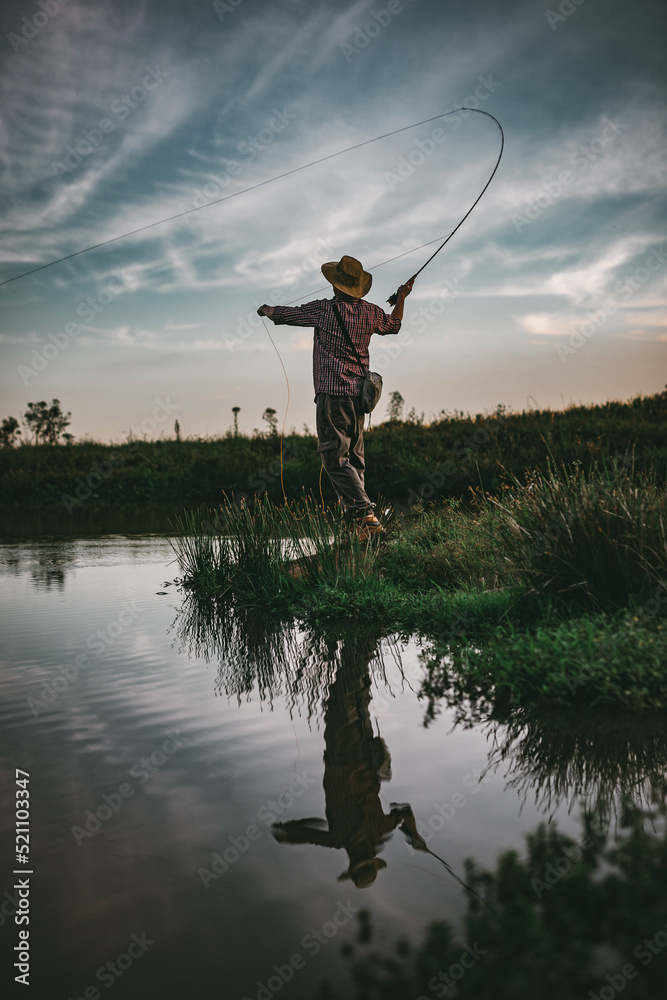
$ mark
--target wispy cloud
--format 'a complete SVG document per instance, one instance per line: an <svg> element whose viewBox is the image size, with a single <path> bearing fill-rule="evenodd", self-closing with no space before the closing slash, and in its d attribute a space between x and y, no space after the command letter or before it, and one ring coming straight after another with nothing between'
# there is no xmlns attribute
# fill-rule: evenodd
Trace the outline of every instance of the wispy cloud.
<svg viewBox="0 0 667 1000"><path fill-rule="evenodd" d="M0 278L203 205L193 216L163 224L0 289L3 352L26 355L77 316L77 308L104 287L115 268L124 274L123 294L48 371L55 381L80 365L101 365L116 389L125 358L143 366L147 387L175 354L185 391L199 395L191 370L205 377L207 351L220 360L220 384L259 385L252 358L261 357L263 386L273 377L267 339L260 328L230 355L227 340L270 295L305 301L323 284L320 263L351 252L369 267L452 231L479 193L495 161L500 136L484 116L428 123L216 205L215 200L372 137L475 100L503 122L506 151L494 182L465 224L419 279L406 308L406 328L426 315L425 335L388 374L408 397L420 364L435 369L454 344L462 360L451 391L477 380L481 354L504 333L506 342L519 344L540 371L545 351L612 296L618 307L594 342L634 341L638 353L664 337L667 266L644 265L651 248L664 246L665 136L662 52L654 25L661 10L658 0L609 0L603 12L589 5L560 32L554 32L531 0L444 5L438 0L404 0L401 11L347 60L341 48L373 17L367 0L240 3L222 22L210 3L186 6L175 0L145 0L129 5L69 3L15 56L8 45L0 75L0 172L3 222L0 243ZM380 301L427 259L434 245L375 270L371 298ZM298 368L313 338L300 330L280 342ZM21 25L25 5L7 0L0 17L5 34ZM440 319L429 308L450 281L462 289ZM551 381L575 377L585 350ZM143 94L147 66L166 76ZM444 129L447 140L433 148L432 130ZM637 273L629 300L618 290ZM309 419L307 386L298 420ZM500 372L511 395L518 377ZM105 117L114 125L97 142ZM58 171L71 149L72 169ZM646 379L654 378L655 365L646 361ZM480 80L494 81L483 97Z"/></svg>

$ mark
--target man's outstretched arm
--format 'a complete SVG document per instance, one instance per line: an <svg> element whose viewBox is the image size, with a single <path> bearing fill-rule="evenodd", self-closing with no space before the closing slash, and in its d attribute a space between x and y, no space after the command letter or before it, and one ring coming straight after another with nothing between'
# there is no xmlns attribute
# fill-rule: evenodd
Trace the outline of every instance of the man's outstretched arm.
<svg viewBox="0 0 667 1000"><path fill-rule="evenodd" d="M411 808L408 804L403 804L391 803L391 816L395 815L402 820L399 829L403 832L411 846L416 850L428 850L427 844L417 830L415 818Z"/></svg>
<svg viewBox="0 0 667 1000"><path fill-rule="evenodd" d="M276 822L271 825L271 831L274 838L280 843L303 844L307 843L320 846L333 847L338 847L342 846L327 827L326 822L320 819L310 818L311 819L294 820L283 822Z"/></svg>
<svg viewBox="0 0 667 1000"><path fill-rule="evenodd" d="M271 319L275 325L289 325L314 328L321 325L323 313L323 307L327 304L322 300L314 300L298 306L272 306L265 304L259 307L257 311L260 316L265 315Z"/></svg>

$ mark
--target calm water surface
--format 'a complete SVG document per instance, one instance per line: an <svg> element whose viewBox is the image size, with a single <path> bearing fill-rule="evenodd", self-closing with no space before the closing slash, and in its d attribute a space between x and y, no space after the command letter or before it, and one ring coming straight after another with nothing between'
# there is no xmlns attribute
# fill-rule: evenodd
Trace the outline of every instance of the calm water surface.
<svg viewBox="0 0 667 1000"><path fill-rule="evenodd" d="M582 771L573 781L531 775L530 762L513 752L503 754L503 729L486 723L464 728L447 709L425 728L425 702L416 696L422 674L418 641L400 642L351 629L335 637L261 628L261 621L232 622L226 612L198 608L174 582L179 572L167 539L156 536L6 542L0 550L0 590L4 620L0 675L3 795L0 935L3 951L3 984L12 982L8 957L18 938L13 912L14 768L28 771L31 801L30 898L31 990L16 993L39 999L110 995L114 998L314 998L325 979L336 997L350 996L341 945L355 937L357 909L370 908L382 942L390 943L403 933L416 940L433 918L459 921L465 909L464 858L489 866L509 847L523 851L524 835L546 819L576 837L581 833L579 801L596 782ZM411 831L418 830L432 853L410 847Z"/></svg>

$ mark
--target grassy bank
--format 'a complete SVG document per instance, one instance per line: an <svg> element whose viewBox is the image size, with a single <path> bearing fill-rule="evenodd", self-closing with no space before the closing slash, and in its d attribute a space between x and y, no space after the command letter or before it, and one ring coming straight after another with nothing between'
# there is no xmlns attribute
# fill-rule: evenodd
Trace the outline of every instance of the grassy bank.
<svg viewBox="0 0 667 1000"><path fill-rule="evenodd" d="M667 489L648 478L623 472L551 466L546 473L535 473L525 482L508 480L498 497L478 493L472 509L454 501L413 510L390 521L387 543L362 544L336 514L311 503L298 507L276 506L266 497L184 515L176 524L180 535L174 542L185 581L197 592L242 609L255 608L318 626L336 622L372 623L386 632L418 633L432 641L424 654L429 678L423 690L434 706L441 701L480 703L487 712L514 706L581 705L621 707L634 711L667 708L667 630L663 628L667 606Z"/></svg>
<svg viewBox="0 0 667 1000"><path fill-rule="evenodd" d="M538 410L513 414L500 407L489 416L442 415L430 424L396 421L377 425L365 434L370 490L408 508L420 500L463 497L472 484L491 492L499 490L503 471L522 478L525 469L546 469L549 458L558 463L579 463L584 472L597 465L652 473L658 483L667 480L667 392L653 396L561 411ZM49 447L29 445L0 449L0 504L5 508L57 507L74 517L83 509L169 503L175 509L219 502L222 492L239 496L265 492L274 503L282 502L278 436L235 436L230 433L218 439L134 441L115 446L87 441ZM314 436L291 434L284 439L284 482L288 498L298 499L305 493L317 494L320 464ZM329 485L325 482L325 497L334 500Z"/></svg>

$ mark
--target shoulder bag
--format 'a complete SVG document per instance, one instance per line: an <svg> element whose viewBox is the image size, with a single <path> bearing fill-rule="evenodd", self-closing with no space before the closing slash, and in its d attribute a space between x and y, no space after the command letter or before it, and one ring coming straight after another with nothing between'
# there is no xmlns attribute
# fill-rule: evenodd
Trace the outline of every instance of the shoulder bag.
<svg viewBox="0 0 667 1000"><path fill-rule="evenodd" d="M382 376L378 373L367 370L363 380L361 397L362 401L362 409L364 413L371 413L379 401L381 395L383 382ZM364 366L358 352L355 347L345 324L336 303L332 301L332 307L338 321L348 344L352 351L359 365L363 370Z"/></svg>

